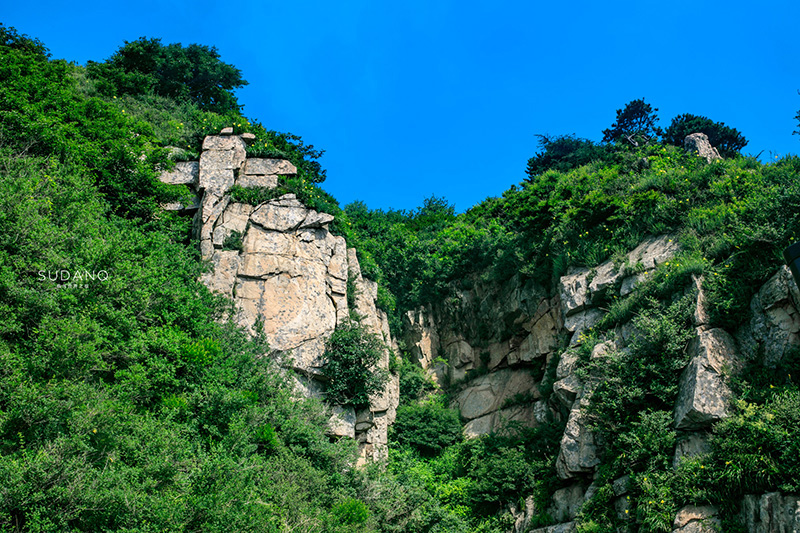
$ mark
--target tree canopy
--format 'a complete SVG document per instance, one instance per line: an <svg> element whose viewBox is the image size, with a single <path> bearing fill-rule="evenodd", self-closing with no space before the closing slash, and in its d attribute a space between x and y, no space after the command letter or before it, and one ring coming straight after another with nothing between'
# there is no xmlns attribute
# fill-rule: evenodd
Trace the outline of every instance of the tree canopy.
<svg viewBox="0 0 800 533"><path fill-rule="evenodd" d="M656 114L658 109L645 102L643 98L631 101L622 109L616 110L616 120L609 129L604 130L603 142L616 142L626 140L635 146L658 140L663 131L656 125L659 119Z"/></svg>
<svg viewBox="0 0 800 533"><path fill-rule="evenodd" d="M722 122L716 122L706 117L685 113L675 117L664 133L664 141L677 146L681 146L686 136L693 133L703 133L707 135L711 145L718 148L720 154L726 157L735 156L749 142L739 131L726 125Z"/></svg>
<svg viewBox="0 0 800 533"><path fill-rule="evenodd" d="M127 42L104 63L89 62L88 73L98 81L99 90L104 94L141 94L152 93L174 99L191 101L204 110L222 113L240 109L233 90L248 84L242 77L241 71L232 65L222 62L216 47L194 44L184 47L179 43L163 45L160 39L143 37L133 42Z"/></svg>
<svg viewBox="0 0 800 533"><path fill-rule="evenodd" d="M588 139L579 138L574 135L560 135L556 136L537 134L541 151L528 160L526 171L528 181L550 169L564 172L586 164L602 156L605 149Z"/></svg>

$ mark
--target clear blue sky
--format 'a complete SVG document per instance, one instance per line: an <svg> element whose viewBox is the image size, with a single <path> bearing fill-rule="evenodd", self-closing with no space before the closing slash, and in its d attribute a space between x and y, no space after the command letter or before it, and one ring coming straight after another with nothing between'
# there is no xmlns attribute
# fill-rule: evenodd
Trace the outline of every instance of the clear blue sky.
<svg viewBox="0 0 800 533"><path fill-rule="evenodd" d="M125 42L144 36L161 38L165 43L216 45L224 61L239 67L250 84L237 93L247 115L278 131L291 131L326 152L321 161L329 175L324 187L344 205L359 198L374 208L415 208L429 195L444 196L462 210L523 180L526 160L537 150L535 133L572 134L598 141L624 103L641 96L657 108L664 128L677 113L697 113L739 129L750 142L744 153L783 154L800 152L795 116L800 108L800 40L797 35L800 7L798 0L630 2L448 1L270 1L230 2L142 1L127 4L104 1L62 2L43 0L34 3L6 1L0 21L44 42L55 56L80 63L104 60Z"/></svg>

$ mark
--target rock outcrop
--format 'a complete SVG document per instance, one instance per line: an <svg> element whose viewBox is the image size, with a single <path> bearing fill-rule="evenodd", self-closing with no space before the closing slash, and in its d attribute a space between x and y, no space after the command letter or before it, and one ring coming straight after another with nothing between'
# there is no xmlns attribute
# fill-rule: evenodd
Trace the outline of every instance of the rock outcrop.
<svg viewBox="0 0 800 533"><path fill-rule="evenodd" d="M200 244L202 258L210 262L213 268L201 278L209 288L232 299L236 310L233 320L254 334L259 329L265 333L271 349L288 357L295 372L297 387L303 394L325 399L325 386L321 370L325 363L325 344L337 325L349 318L348 277L355 288L355 307L365 327L384 341L387 346L392 346L387 317L375 305L377 286L362 276L355 249L348 249L344 238L333 235L328 228L334 217L305 207L293 194L282 195L255 206L231 201L230 189L233 185L274 189L280 176L295 174L297 169L285 159L246 158L247 135L222 134L205 138L199 162L179 163L174 171L164 174L161 179L168 183L190 185L197 197L193 232ZM333 406L330 427L331 435L355 438L360 443L361 461L385 459L388 425L393 422L399 399L399 378L393 375L383 392L372 397L368 408L356 412L353 407ZM387 370L392 354L386 349L378 365Z"/></svg>
<svg viewBox="0 0 800 533"><path fill-rule="evenodd" d="M684 140L684 147L688 152L697 153L698 157L703 157L706 161L710 163L716 160L722 159L717 149L711 145L706 134L702 133L693 133L686 136Z"/></svg>
<svg viewBox="0 0 800 533"><path fill-rule="evenodd" d="M773 492L759 496L753 495L745 496L742 508L742 521L749 533L795 533L800 531L800 497Z"/></svg>

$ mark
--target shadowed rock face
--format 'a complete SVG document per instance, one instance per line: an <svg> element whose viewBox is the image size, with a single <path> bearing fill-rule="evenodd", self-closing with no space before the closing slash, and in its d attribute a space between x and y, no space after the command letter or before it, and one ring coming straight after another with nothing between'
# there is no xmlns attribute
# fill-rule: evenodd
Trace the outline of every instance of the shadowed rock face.
<svg viewBox="0 0 800 533"><path fill-rule="evenodd" d="M235 306L234 321L251 332L261 326L272 349L288 355L296 373L298 390L306 395L324 398L325 384L320 380L326 344L337 325L348 318L347 280L351 276L356 290L355 307L367 329L392 347L387 317L376 308L377 284L362 277L355 250L348 248L344 238L333 235L327 228L335 217L306 208L293 194L284 195L256 206L231 202L229 190L232 186L275 188L280 175L296 174L297 170L289 161L275 159L246 158L246 143L242 136L228 135L206 137L199 164L183 165L162 177L162 181L187 184L197 190L198 206L192 230L200 242L201 256L214 267L201 280L212 290L231 298ZM372 397L368 408L357 413L352 407L333 406L330 427L330 434L355 438L360 444L361 462L386 458L387 428L394 420L399 398L399 378L393 375L383 392ZM378 366L389 368L390 351L386 350Z"/></svg>

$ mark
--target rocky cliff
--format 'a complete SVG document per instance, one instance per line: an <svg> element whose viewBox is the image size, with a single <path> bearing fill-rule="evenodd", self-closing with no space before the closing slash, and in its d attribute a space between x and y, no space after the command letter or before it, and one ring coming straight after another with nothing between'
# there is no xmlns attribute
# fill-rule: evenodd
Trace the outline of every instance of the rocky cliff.
<svg viewBox="0 0 800 533"><path fill-rule="evenodd" d="M328 228L334 216L307 208L292 193L255 205L233 202L230 193L233 186L275 189L280 176L296 174L296 168L286 160L246 157L248 134L239 136L226 129L219 135L205 137L200 161L178 163L175 170L160 177L163 182L186 185L194 195L194 201L164 207L193 214L193 233L199 242L202 258L210 262L212 269L201 278L209 288L232 299L235 307L234 321L250 331L263 330L273 352L288 355L300 393L325 399L325 383L321 369L325 363L325 344L337 326L351 315L348 300L348 278L354 294L349 295L363 326L383 340L387 347L377 365L388 370L393 344L385 313L376 308L377 285L362 276L355 249L348 248L344 238L333 235ZM360 462L385 459L387 451L387 428L393 422L399 399L399 378L392 375L382 394L373 395L367 408L357 411L352 407L331 405L330 434L353 438L359 442Z"/></svg>
<svg viewBox="0 0 800 533"><path fill-rule="evenodd" d="M466 423L465 435L473 437L500 429L509 420L532 427L549 424L564 427L555 469L563 487L552 495L547 513L561 524L534 531L552 533L574 531L581 506L597 492L596 478L603 445L586 422L586 410L596 385L590 375L576 373L579 349L590 331L606 314L609 301L627 298L661 266L670 262L681 249L669 234L647 238L618 263L608 261L593 268L572 269L551 288L517 277L503 283L474 283L473 289L457 291L452 299L407 313L404 322L404 341L413 359L451 392L452 407L457 407ZM710 427L729 415L731 393L727 381L748 361L754 361L762 350L765 364L775 363L800 344L800 294L788 268L782 267L757 293L750 306L750 319L732 332L710 325L700 277L689 290L694 302L694 332L687 348L688 363L681 371L678 396L673 411L673 428L679 433L672 464L677 468L682 461L708 452ZM796 496L775 494L749 496L743 504L743 521L751 531L797 531L800 515ZM600 362L611 353L627 350L636 329L630 320L607 333L591 349L590 361ZM673 531L710 531L718 521L714 507L687 507L679 511L673 524ZM513 533L528 531L532 516L540 512L529 497L524 505L511 509L517 518ZM627 517L628 480L622 477L613 483L613 503L621 520Z"/></svg>

